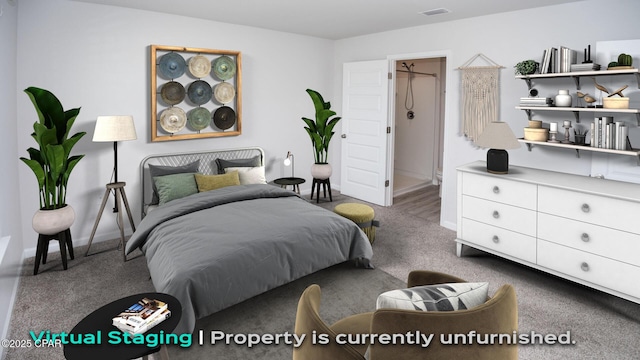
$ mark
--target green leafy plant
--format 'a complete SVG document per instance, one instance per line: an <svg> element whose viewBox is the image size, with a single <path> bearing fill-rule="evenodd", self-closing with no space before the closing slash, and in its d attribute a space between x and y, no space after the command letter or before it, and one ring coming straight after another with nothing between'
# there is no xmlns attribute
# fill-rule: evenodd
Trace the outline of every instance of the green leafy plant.
<svg viewBox="0 0 640 360"><path fill-rule="evenodd" d="M310 137L314 151L314 159L317 164L327 163L327 159L329 144L331 139L334 134L333 129L342 117L335 116L336 112L332 111L330 102L325 102L321 94L314 90L308 89L306 91L310 96L313 102L315 110L315 121L311 119L303 117L302 119L306 124L305 129Z"/></svg>
<svg viewBox="0 0 640 360"><path fill-rule="evenodd" d="M532 60L526 60L518 63L514 66L516 75L529 75L535 73L538 67L538 63L536 61Z"/></svg>
<svg viewBox="0 0 640 360"><path fill-rule="evenodd" d="M29 159L23 157L19 158L35 173L38 184L40 196L40 209L57 209L66 205L66 191L69 177L73 169L84 155L69 156L74 145L87 133L79 132L69 137L70 130L81 108L76 108L64 111L61 103L55 95L46 90L34 87L28 87L25 91L34 105L39 119L33 124L34 131L31 135L35 140L39 147L38 149L31 147L27 149Z"/></svg>

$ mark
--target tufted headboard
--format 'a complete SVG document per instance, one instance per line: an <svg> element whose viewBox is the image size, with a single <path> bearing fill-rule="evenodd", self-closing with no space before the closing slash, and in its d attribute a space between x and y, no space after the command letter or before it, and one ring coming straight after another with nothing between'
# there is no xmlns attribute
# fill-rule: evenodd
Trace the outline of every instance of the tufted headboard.
<svg viewBox="0 0 640 360"><path fill-rule="evenodd" d="M153 192L152 181L149 170L149 164L161 166L178 166L185 165L200 159L198 172L205 174L217 174L217 168L215 162L218 158L226 160L230 160L251 158L259 155L261 160L261 165L264 166L264 152L262 148L258 147L217 150L151 155L146 157L141 161L140 170L142 202L141 211L141 218L144 218L152 201L152 196Z"/></svg>

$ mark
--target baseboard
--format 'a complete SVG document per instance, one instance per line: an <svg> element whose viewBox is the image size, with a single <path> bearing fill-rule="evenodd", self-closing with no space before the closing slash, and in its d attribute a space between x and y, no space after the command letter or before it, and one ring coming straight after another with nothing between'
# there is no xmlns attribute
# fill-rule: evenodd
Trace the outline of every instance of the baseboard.
<svg viewBox="0 0 640 360"><path fill-rule="evenodd" d="M120 237L119 229L118 231L116 225L114 230L108 233L104 233L99 235L94 236L92 244L95 244L106 241L117 241ZM81 238L80 239L74 238L72 240L74 248L81 246L87 245L89 242L89 237ZM60 249L58 241L51 241L49 244L49 249L48 254L57 253ZM26 259L31 257L35 257L36 253L36 247L24 249L23 258ZM125 230L125 239L128 239L131 235L131 230L127 228Z"/></svg>
<svg viewBox="0 0 640 360"><path fill-rule="evenodd" d="M457 231L457 227L456 223L449 221L441 221L439 225L450 230Z"/></svg>

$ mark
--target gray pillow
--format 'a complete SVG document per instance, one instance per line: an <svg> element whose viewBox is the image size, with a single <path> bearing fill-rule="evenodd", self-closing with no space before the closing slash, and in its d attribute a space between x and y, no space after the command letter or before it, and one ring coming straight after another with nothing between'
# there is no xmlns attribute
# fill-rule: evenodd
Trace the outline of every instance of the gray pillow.
<svg viewBox="0 0 640 360"><path fill-rule="evenodd" d="M403 289L388 291L378 296L376 309L387 308L428 311L449 311L469 309L482 304L486 302L488 297L488 283L484 282L477 283L455 283L419 286Z"/></svg>
<svg viewBox="0 0 640 360"><path fill-rule="evenodd" d="M176 166L165 166L149 165L149 169L152 180L152 184L153 192L152 196L151 205L155 205L159 203L159 199L158 192L154 179L156 177L163 176L180 173L194 173L198 172L199 165L200 159L186 165Z"/></svg>
<svg viewBox="0 0 640 360"><path fill-rule="evenodd" d="M159 205L162 205L174 200L194 194L199 192L198 191L197 185L195 180L194 173L180 173L155 177L153 180L157 187L159 199Z"/></svg>
<svg viewBox="0 0 640 360"><path fill-rule="evenodd" d="M217 166L218 174L225 174L225 169L229 167L256 167L262 165L260 155L256 155L255 157L244 159L225 160L218 158L215 161Z"/></svg>

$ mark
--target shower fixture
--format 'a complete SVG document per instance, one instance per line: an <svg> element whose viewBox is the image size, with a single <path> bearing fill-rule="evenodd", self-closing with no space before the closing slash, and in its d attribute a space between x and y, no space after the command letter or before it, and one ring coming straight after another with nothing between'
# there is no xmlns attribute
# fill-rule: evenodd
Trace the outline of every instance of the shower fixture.
<svg viewBox="0 0 640 360"><path fill-rule="evenodd" d="M414 65L412 62L411 65L407 65L406 62L402 62L402 67L408 68L408 77L406 93L405 100L405 108L407 111L407 118L410 120L414 118L416 114L412 110L414 105L414 101L412 81L413 73L412 69Z"/></svg>

